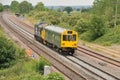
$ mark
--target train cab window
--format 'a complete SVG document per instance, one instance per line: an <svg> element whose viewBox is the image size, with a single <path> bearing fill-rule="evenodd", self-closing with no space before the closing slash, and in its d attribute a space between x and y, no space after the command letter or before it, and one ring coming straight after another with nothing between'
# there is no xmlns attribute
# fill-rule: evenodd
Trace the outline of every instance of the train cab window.
<svg viewBox="0 0 120 80"><path fill-rule="evenodd" d="M76 35L74 33L73 37L73 41L76 41Z"/></svg>
<svg viewBox="0 0 120 80"><path fill-rule="evenodd" d="M68 35L68 41L72 41L72 35Z"/></svg>
<svg viewBox="0 0 120 80"><path fill-rule="evenodd" d="M76 41L76 35L75 34L73 35L63 35L63 41Z"/></svg>
<svg viewBox="0 0 120 80"><path fill-rule="evenodd" d="M63 35L63 41L67 41L67 35Z"/></svg>

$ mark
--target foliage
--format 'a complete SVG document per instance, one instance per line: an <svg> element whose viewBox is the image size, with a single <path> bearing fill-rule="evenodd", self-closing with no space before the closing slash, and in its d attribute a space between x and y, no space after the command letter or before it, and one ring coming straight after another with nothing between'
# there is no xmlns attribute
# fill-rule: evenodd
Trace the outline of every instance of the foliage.
<svg viewBox="0 0 120 80"><path fill-rule="evenodd" d="M116 6L117 5L117 13L119 17L120 15L119 16L120 13L120 4L118 4L120 2L120 0L118 0L118 3L117 2L117 0L95 0L94 2L93 9L93 13L100 16L104 16L106 20L107 23L109 24L111 21L112 23L113 24L115 23L111 20L114 20L115 22L115 18ZM111 25L108 26L113 27L113 25ZM118 20L117 21L118 23Z"/></svg>
<svg viewBox="0 0 120 80"><path fill-rule="evenodd" d="M10 9L10 5L4 5L4 10L9 10Z"/></svg>
<svg viewBox="0 0 120 80"><path fill-rule="evenodd" d="M37 71L36 73L36 66L34 65L36 65L38 61L27 58L23 59L25 60L20 61L15 65L12 67L2 70L0 70L0 80L51 80L49 79L56 80L64 80L62 75L61 75L57 73L52 73L47 76L40 75Z"/></svg>
<svg viewBox="0 0 120 80"><path fill-rule="evenodd" d="M44 59L46 58L41 57L39 62L35 60L33 60L29 58L25 57L25 51L20 49L16 46L15 45L13 42L6 38L1 29L0 27L0 80L51 80L49 79L56 80L63 80L63 78L60 74L56 73L53 73L45 77L45 76L39 74L38 72L42 72L40 73L43 74L44 65L50 65L50 63L49 62ZM12 66L12 63L13 65L16 61L16 64ZM12 67L9 67L10 66ZM3 69L4 68L6 69Z"/></svg>
<svg viewBox="0 0 120 80"><path fill-rule="evenodd" d="M0 2L0 11L1 13L4 9L2 4Z"/></svg>
<svg viewBox="0 0 120 80"><path fill-rule="evenodd" d="M11 5L10 6L11 11L15 12L16 13L23 13L21 14L29 13L33 8L32 4L26 1L22 1L20 4L18 1L12 1Z"/></svg>
<svg viewBox="0 0 120 80"><path fill-rule="evenodd" d="M41 2L40 2L35 6L35 10L40 11L45 11L49 9L45 8L43 3Z"/></svg>
<svg viewBox="0 0 120 80"><path fill-rule="evenodd" d="M67 11L68 15L71 11L73 11L72 7L65 7L63 11Z"/></svg>
<svg viewBox="0 0 120 80"><path fill-rule="evenodd" d="M102 18L98 16L93 16L91 20L90 21L89 26L86 27L88 27L86 31L87 31L87 32L83 34L81 38L88 41L93 41L100 37L104 35L106 31L106 28L103 18Z"/></svg>
<svg viewBox="0 0 120 80"><path fill-rule="evenodd" d="M91 12L92 8L83 8L81 11L82 13L85 12L89 12L87 13ZM79 10L77 10L79 11L81 10Z"/></svg>
<svg viewBox="0 0 120 80"><path fill-rule="evenodd" d="M19 6L20 13L25 14L23 13L28 13L33 9L32 4L26 1L24 1L20 3Z"/></svg>
<svg viewBox="0 0 120 80"><path fill-rule="evenodd" d="M105 45L118 44L120 44L120 25L115 28L107 30L109 31L105 34L105 35L101 37L94 41L97 43Z"/></svg>
<svg viewBox="0 0 120 80"><path fill-rule="evenodd" d="M93 39L90 31L85 31L87 32L82 33L82 35L80 35L80 39L82 40L91 42Z"/></svg>
<svg viewBox="0 0 120 80"><path fill-rule="evenodd" d="M93 10L95 14L104 15L102 14L106 13L106 9L110 7L113 7L114 6L113 1L114 0L95 0L94 3Z"/></svg>
<svg viewBox="0 0 120 80"><path fill-rule="evenodd" d="M107 31L110 29L111 30L115 29L114 28L115 18L115 13L116 9L115 6L117 5L117 10L118 8L117 14L118 18L117 16L117 27L120 23L119 17L120 15L120 4L117 4L116 3L117 0L113 1L114 0L95 0L93 5L92 8L85 9L78 11L73 11L67 12L70 14L65 13L64 11L69 11L70 8L66 10L65 7L63 13L61 10L56 11L54 10L47 10L49 11L45 10L44 11L34 10L32 11L28 14L33 15L29 17L32 17L30 18L34 20L34 24L40 21L44 21L43 20L49 24L57 25L61 27L67 28L68 29L72 29L76 30L79 34L81 39L84 40L89 41L93 41L97 40L108 33ZM106 42L105 40L104 42ZM119 3L119 0L118 1Z"/></svg>
<svg viewBox="0 0 120 80"><path fill-rule="evenodd" d="M78 20L76 24L75 29L79 34L81 34L87 31L89 27L90 23L88 20L87 20L82 19Z"/></svg>
<svg viewBox="0 0 120 80"><path fill-rule="evenodd" d="M11 4L10 9L14 12L16 13L19 12L19 2L17 1L12 1Z"/></svg>
<svg viewBox="0 0 120 80"><path fill-rule="evenodd" d="M36 65L36 71L42 74L44 73L44 66L46 65L50 65L50 62L45 59L46 58L41 57L40 60Z"/></svg>
<svg viewBox="0 0 120 80"><path fill-rule="evenodd" d="M0 31L0 35L1 33L0 38L0 69L5 68L7 68L11 66L16 62L17 58L22 58L23 57L25 52L21 50L16 46L15 45L13 42L5 37L2 31Z"/></svg>
<svg viewBox="0 0 120 80"><path fill-rule="evenodd" d="M18 62L17 64L12 67L2 70L0 70L0 80L39 80L41 77L42 76L36 73L34 68L35 68L36 61L32 60L26 58L26 59L23 60Z"/></svg>
<svg viewBox="0 0 120 80"><path fill-rule="evenodd" d="M53 74L50 74L47 76L47 80L64 80L63 76L58 73L51 73Z"/></svg>
<svg viewBox="0 0 120 80"><path fill-rule="evenodd" d="M94 40L104 35L106 30L106 29L103 18L102 18L98 16L94 16L91 21L91 25L89 29L91 33L93 36L93 40Z"/></svg>

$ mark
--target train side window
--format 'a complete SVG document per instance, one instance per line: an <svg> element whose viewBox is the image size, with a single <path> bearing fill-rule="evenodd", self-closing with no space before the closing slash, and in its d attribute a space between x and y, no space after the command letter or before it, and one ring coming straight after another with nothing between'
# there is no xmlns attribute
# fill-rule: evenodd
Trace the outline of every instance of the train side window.
<svg viewBox="0 0 120 80"><path fill-rule="evenodd" d="M76 41L76 35L73 35L73 41Z"/></svg>
<svg viewBox="0 0 120 80"><path fill-rule="evenodd" d="M67 41L67 35L63 35L63 41Z"/></svg>

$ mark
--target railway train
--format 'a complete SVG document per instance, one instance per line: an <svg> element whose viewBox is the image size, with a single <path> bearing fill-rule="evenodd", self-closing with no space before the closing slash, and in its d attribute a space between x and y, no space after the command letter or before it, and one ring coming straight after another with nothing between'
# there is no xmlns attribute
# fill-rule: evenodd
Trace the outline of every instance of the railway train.
<svg viewBox="0 0 120 80"><path fill-rule="evenodd" d="M51 47L54 48L60 53L62 53L66 54L66 53L70 55L73 55L76 49L77 49L78 41L78 33L76 31L70 30L65 29L57 26L51 25L46 24L45 22L40 22L42 23L35 24L35 28L33 29L35 29L34 38L38 41L49 46L53 46Z"/></svg>

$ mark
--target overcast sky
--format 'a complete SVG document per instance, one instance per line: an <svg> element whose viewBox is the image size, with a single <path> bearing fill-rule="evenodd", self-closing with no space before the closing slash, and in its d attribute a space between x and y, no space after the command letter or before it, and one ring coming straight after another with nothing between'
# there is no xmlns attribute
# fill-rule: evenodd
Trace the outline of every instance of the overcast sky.
<svg viewBox="0 0 120 80"><path fill-rule="evenodd" d="M25 0L30 2L34 5L35 5L39 2L43 2L45 6L63 6L61 5L68 6L73 6L77 5L75 6L80 5L92 5L94 0ZM1 3L5 5L8 4L6 5L10 4L9 5L12 3L10 2L14 0L0 0L0 4ZM21 2L21 1L25 1L23 0L15 0Z"/></svg>

